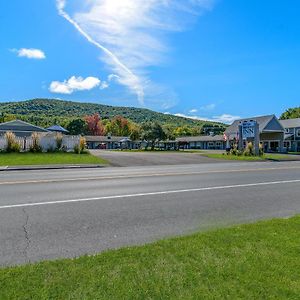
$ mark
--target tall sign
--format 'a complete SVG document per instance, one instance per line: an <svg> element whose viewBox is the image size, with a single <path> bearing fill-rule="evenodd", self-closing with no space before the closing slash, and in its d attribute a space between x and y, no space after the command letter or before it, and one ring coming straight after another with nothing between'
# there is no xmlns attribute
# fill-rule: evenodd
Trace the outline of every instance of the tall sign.
<svg viewBox="0 0 300 300"><path fill-rule="evenodd" d="M258 122L252 121L246 121L242 123L242 136L244 140L250 139L251 138L255 138L255 127L257 123Z"/></svg>
<svg viewBox="0 0 300 300"><path fill-rule="evenodd" d="M250 140L254 143L254 147L255 155L259 155L259 139L260 141L259 134L259 124L255 121L252 120L248 121L244 121L240 124L238 128L239 138L239 149L243 149L244 147L244 141L248 141Z"/></svg>

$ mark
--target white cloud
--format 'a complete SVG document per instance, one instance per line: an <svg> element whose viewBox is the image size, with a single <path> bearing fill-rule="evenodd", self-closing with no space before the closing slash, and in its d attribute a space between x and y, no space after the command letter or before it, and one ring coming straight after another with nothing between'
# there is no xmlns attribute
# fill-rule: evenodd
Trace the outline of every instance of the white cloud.
<svg viewBox="0 0 300 300"><path fill-rule="evenodd" d="M213 119L218 122L229 124L233 123L236 119L237 120L242 118L240 116L236 116L229 114L223 114L219 116L214 116Z"/></svg>
<svg viewBox="0 0 300 300"><path fill-rule="evenodd" d="M100 89L103 90L108 88L109 86L108 82L106 81L102 81L100 85Z"/></svg>
<svg viewBox="0 0 300 300"><path fill-rule="evenodd" d="M188 112L192 114L199 112L198 111L197 109L196 109L192 109Z"/></svg>
<svg viewBox="0 0 300 300"><path fill-rule="evenodd" d="M45 59L46 57L45 53L42 50L38 49L29 48L31 49L24 48L20 48L22 49L14 49L11 51L18 53L16 54L20 57L25 57L31 59Z"/></svg>
<svg viewBox="0 0 300 300"><path fill-rule="evenodd" d="M181 113L176 113L173 115L180 117L192 119L197 120L201 120L210 121L212 120L205 118L207 117L202 117L193 115L189 115Z"/></svg>
<svg viewBox="0 0 300 300"><path fill-rule="evenodd" d="M188 118L190 119L206 121L213 122L217 122L221 123L230 124L234 122L236 120L241 118L240 116L236 116L228 114L223 114L219 116L214 116L210 118L193 115L189 115L181 113L176 113L173 115L180 117ZM165 114L171 114L167 112L166 112Z"/></svg>
<svg viewBox="0 0 300 300"><path fill-rule="evenodd" d="M145 86L149 86L147 76L147 67L158 65L164 60L164 54L168 48L165 43L165 37L166 33L184 30L191 20L204 11L212 8L214 0L103 0L89 0L85 2L84 11L76 11L72 15L67 13L65 9L67 2L66 0L57 0L57 7L60 15L62 16L76 28L76 30L92 44L100 49L103 53L102 59L106 64L117 76L115 79L121 84L125 86L133 93L137 95L140 104L144 104ZM150 92L149 87L147 92Z"/></svg>
<svg viewBox="0 0 300 300"><path fill-rule="evenodd" d="M212 103L211 104L207 104L207 105L201 107L200 109L204 111L210 111L215 109L216 108L216 104Z"/></svg>
<svg viewBox="0 0 300 300"><path fill-rule="evenodd" d="M67 80L65 80L62 82L57 81L53 81L50 85L49 90L53 93L67 94L71 94L76 91L79 91L90 90L100 85L101 82L99 78L93 77L89 77L85 78L72 76L72 77Z"/></svg>

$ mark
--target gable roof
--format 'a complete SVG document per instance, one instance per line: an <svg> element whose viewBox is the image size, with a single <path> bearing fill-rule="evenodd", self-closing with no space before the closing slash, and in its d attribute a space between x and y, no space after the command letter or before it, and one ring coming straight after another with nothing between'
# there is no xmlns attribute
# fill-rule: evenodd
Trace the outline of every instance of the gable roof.
<svg viewBox="0 0 300 300"><path fill-rule="evenodd" d="M238 120L234 121L234 123L227 128L225 132L227 135L236 134L237 134L239 124L240 124L245 121L256 121L259 125L259 129L260 133L267 132L282 132L285 130L284 129L275 115L268 115L266 116L252 117Z"/></svg>
<svg viewBox="0 0 300 300"><path fill-rule="evenodd" d="M66 133L70 132L61 126L59 125L54 125L46 129L49 131L60 132Z"/></svg>
<svg viewBox="0 0 300 300"><path fill-rule="evenodd" d="M280 120L279 121L284 128L297 128L299 127L300 129L300 118L294 118L296 119L292 119Z"/></svg>
<svg viewBox="0 0 300 300"><path fill-rule="evenodd" d="M47 132L49 131L43 128L26 122L19 120L14 120L12 121L11 121L3 123L0 124L0 131L7 132L5 131L20 132Z"/></svg>

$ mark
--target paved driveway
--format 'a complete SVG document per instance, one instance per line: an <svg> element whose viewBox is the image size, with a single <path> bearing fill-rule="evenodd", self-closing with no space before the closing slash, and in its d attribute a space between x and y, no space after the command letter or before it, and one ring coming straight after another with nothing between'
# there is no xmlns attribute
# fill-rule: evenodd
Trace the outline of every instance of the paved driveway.
<svg viewBox="0 0 300 300"><path fill-rule="evenodd" d="M122 167L135 166L167 165L195 164L208 163L219 163L225 161L205 157L200 154L196 153L172 152L140 152L120 151L98 150L90 150L91 153L96 156L99 156L109 161L112 166Z"/></svg>

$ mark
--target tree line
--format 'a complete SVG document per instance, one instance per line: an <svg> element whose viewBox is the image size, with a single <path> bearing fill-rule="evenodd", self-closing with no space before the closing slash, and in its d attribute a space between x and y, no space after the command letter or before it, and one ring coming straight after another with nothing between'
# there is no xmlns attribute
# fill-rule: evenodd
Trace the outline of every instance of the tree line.
<svg viewBox="0 0 300 300"><path fill-rule="evenodd" d="M72 120L67 126L66 129L73 135L81 134L82 135L103 136L107 135L129 137L133 140L143 139L148 140L153 140L157 139L162 140L166 139L169 140L173 140L178 137L185 136L205 135L212 131L215 134L221 134L225 128L221 126L204 124L204 125L197 127L184 125L182 126L176 126L169 124L161 124L158 122L152 122L148 121L138 124L122 116L116 116L111 119L102 119L98 113L84 117Z"/></svg>

